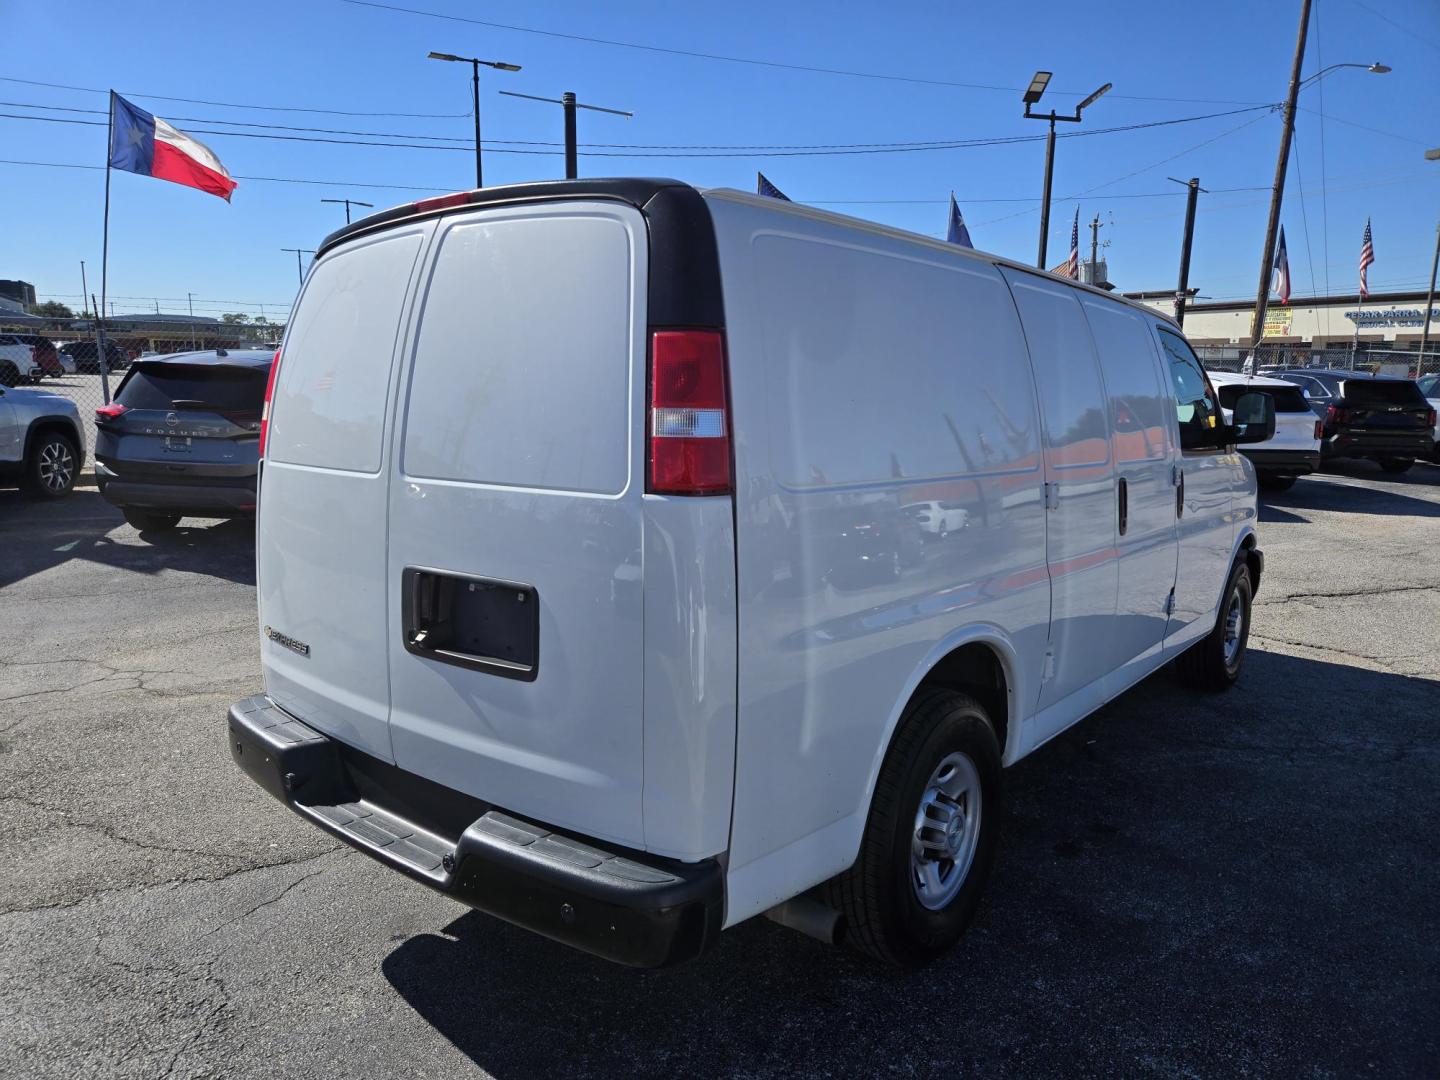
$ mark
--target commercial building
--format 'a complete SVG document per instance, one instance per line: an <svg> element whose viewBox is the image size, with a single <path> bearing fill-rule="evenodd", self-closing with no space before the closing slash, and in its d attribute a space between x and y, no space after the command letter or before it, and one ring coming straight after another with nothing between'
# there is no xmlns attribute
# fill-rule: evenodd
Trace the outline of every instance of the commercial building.
<svg viewBox="0 0 1440 1080"><path fill-rule="evenodd" d="M1272 300L1267 310L1262 348L1267 355L1301 363L1312 353L1328 362L1353 354L1359 362L1415 361L1422 338L1426 291L1374 293L1361 304L1355 295L1336 297L1292 297L1288 305ZM1249 347L1254 300L1213 302L1202 298L1188 301L1184 317L1185 334L1206 359L1241 358ZM1173 317L1174 290L1124 294ZM1425 357L1427 369L1433 370L1440 355L1440 304L1432 309L1430 343Z"/></svg>
<svg viewBox="0 0 1440 1080"><path fill-rule="evenodd" d="M36 303L36 292L33 284L24 281L0 279L0 299L10 300L27 310L33 307Z"/></svg>

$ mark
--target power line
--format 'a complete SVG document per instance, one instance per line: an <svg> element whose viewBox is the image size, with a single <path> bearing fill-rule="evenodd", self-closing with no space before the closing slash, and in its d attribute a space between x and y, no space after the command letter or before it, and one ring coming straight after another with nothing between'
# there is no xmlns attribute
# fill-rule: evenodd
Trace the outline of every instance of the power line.
<svg viewBox="0 0 1440 1080"><path fill-rule="evenodd" d="M389 112L364 112L318 108L246 104L160 95L129 91L123 91L122 96L129 97L263 111L292 112L345 116L432 119L460 119L471 117L469 112L450 114ZM5 76L0 76L0 81L42 87L108 95L110 90L55 83Z"/></svg>
<svg viewBox="0 0 1440 1080"><path fill-rule="evenodd" d="M953 88L1015 93L1020 93L1024 88L989 84L969 83L884 73L806 65L659 46L541 29L405 7L368 0L341 0L351 5L547 37L683 57L801 72ZM1218 99L1202 99L1113 94L1112 98L1146 101L1250 105L1258 103ZM1087 93L1051 90L1050 93L1083 96Z"/></svg>
<svg viewBox="0 0 1440 1080"><path fill-rule="evenodd" d="M1318 291L1318 283L1315 276L1308 217L1301 165L1301 157L1298 144L1298 139L1292 139L1292 158L1295 168L1298 199L1300 206L1306 246L1307 261L1310 274L1310 292L1315 295Z"/></svg>
<svg viewBox="0 0 1440 1080"><path fill-rule="evenodd" d="M350 181L316 180L310 179L236 175L235 180L298 184L346 188L361 188L429 192L444 192L453 189L448 186L431 186L384 184ZM33 161L13 159L0 159L0 164L98 171L103 171L105 166L87 164Z"/></svg>
<svg viewBox="0 0 1440 1080"><path fill-rule="evenodd" d="M1427 141L1376 128L1357 122L1324 114L1316 110L1309 109L1304 106L1296 106L1299 110L1318 117L1323 121L1327 120L1416 145L1427 146L1431 144Z"/></svg>
<svg viewBox="0 0 1440 1080"><path fill-rule="evenodd" d="M1046 137L1040 135L1014 136L905 144L829 144L832 148L809 147L754 151L747 149L717 151L661 150L631 151L622 145L610 150L587 149L580 156L604 158L655 158L664 159L835 156L896 154L1010 145L1034 142ZM469 152L466 146L434 145L232 131L191 127L193 133L244 138L308 143ZM1273 104L1214 113L1063 133L1058 138L1083 138L1195 122L1243 113L1274 110ZM106 122L0 112L0 118L85 126L106 126ZM532 156L561 156L563 151L492 147L492 153Z"/></svg>
<svg viewBox="0 0 1440 1080"><path fill-rule="evenodd" d="M1412 27L1398 22L1379 11L1362 2L1362 0L1351 0L1355 5L1369 12L1376 17L1387 23L1418 41L1440 51L1440 44L1416 33Z"/></svg>

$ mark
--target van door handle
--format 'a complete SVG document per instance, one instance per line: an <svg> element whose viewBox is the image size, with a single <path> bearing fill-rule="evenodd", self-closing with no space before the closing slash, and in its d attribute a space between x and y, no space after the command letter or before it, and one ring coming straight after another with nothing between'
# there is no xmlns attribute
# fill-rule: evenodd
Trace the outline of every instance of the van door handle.
<svg viewBox="0 0 1440 1080"><path fill-rule="evenodd" d="M1184 502L1184 476L1183 469L1178 466L1176 468L1176 513L1177 519L1183 516Z"/></svg>
<svg viewBox="0 0 1440 1080"><path fill-rule="evenodd" d="M1122 476L1118 481L1117 499L1118 503L1118 531L1121 536L1125 535L1128 525L1128 481Z"/></svg>

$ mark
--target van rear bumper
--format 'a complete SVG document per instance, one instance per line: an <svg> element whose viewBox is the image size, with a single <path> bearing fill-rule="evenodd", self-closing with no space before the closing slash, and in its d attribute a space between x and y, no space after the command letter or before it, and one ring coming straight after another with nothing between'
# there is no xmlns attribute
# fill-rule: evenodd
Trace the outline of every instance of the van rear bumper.
<svg viewBox="0 0 1440 1080"><path fill-rule="evenodd" d="M368 757L308 727L261 695L233 703L228 716L228 743L235 762L265 790L326 831L381 862L483 912L618 963L647 969L668 966L700 956L718 937L723 920L723 879L714 859L691 864L607 848L475 803L482 812L461 830L419 820L405 808L445 801L455 804L465 798L443 788L424 798L429 782ZM389 799L384 791L385 777L410 789Z"/></svg>

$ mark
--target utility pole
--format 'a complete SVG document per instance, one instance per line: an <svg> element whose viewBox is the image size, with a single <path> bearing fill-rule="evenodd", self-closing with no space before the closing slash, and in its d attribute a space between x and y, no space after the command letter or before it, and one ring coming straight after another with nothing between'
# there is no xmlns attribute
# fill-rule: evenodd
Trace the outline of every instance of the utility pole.
<svg viewBox="0 0 1440 1080"><path fill-rule="evenodd" d="M576 109L584 109L632 118L633 114L626 111L596 106L577 102L574 92L564 92L561 99L552 99L500 90L503 95L562 105L564 111L565 165L567 179L576 179L578 175L577 159L578 155Z"/></svg>
<svg viewBox="0 0 1440 1080"><path fill-rule="evenodd" d="M1101 226L1098 211L1089 226L1092 234L1091 257L1090 263L1091 269L1091 279L1089 283L1093 286L1098 285L1097 279L1098 269L1098 231Z"/></svg>
<svg viewBox="0 0 1440 1080"><path fill-rule="evenodd" d="M1431 314L1435 298L1437 272L1440 268L1440 224L1437 224L1435 253L1432 262L1432 269L1425 307L1421 344L1416 374L1417 379L1423 372L1426 348L1429 342Z"/></svg>
<svg viewBox="0 0 1440 1080"><path fill-rule="evenodd" d="M192 351L196 348L195 334L195 329L193 309L193 293L187 292L187 300L189 307L191 347Z"/></svg>
<svg viewBox="0 0 1440 1080"><path fill-rule="evenodd" d="M90 312L88 284L86 278L86 269L85 260L80 260L80 265L82 273L82 307L87 316Z"/></svg>
<svg viewBox="0 0 1440 1080"><path fill-rule="evenodd" d="M351 223L351 216L350 207L353 205L372 208L374 204L346 198L345 199L323 198L319 201L323 203L339 204L343 203L345 208L345 213L347 225Z"/></svg>
<svg viewBox="0 0 1440 1080"><path fill-rule="evenodd" d="M1193 177L1186 181L1170 178L1174 182L1183 184L1188 188L1187 203L1178 281L1174 304L1176 323L1182 326L1188 298L1188 279L1193 241L1194 225L1199 192L1206 190L1199 186L1199 179Z"/></svg>
<svg viewBox="0 0 1440 1080"><path fill-rule="evenodd" d="M312 249L296 249L282 248L281 250L285 252L294 252L297 257L297 273L299 277L299 282L303 287L304 277L304 271L302 258L303 254L316 254Z"/></svg>
<svg viewBox="0 0 1440 1080"><path fill-rule="evenodd" d="M1059 121L1079 123L1084 110L1111 89L1113 84L1107 83L1098 89L1078 105L1074 114L1070 116L1057 114L1053 109L1047 114L1032 113L1032 106L1039 101L1052 77L1052 72L1037 71L1021 99L1025 106L1024 118L1048 121L1049 128L1046 146L1046 160L1043 187L1039 244L1037 267L1042 270L1046 269L1048 238L1056 135L1055 124Z"/></svg>
<svg viewBox="0 0 1440 1080"><path fill-rule="evenodd" d="M1282 129L1271 202L1260 266L1256 303L1252 321L1250 349L1252 362L1255 351L1263 337L1265 316L1272 278L1272 267L1291 142L1293 135L1297 99L1301 82L1301 70L1305 53L1311 4L1311 0L1301 0L1301 13L1287 98L1282 110Z"/></svg>

